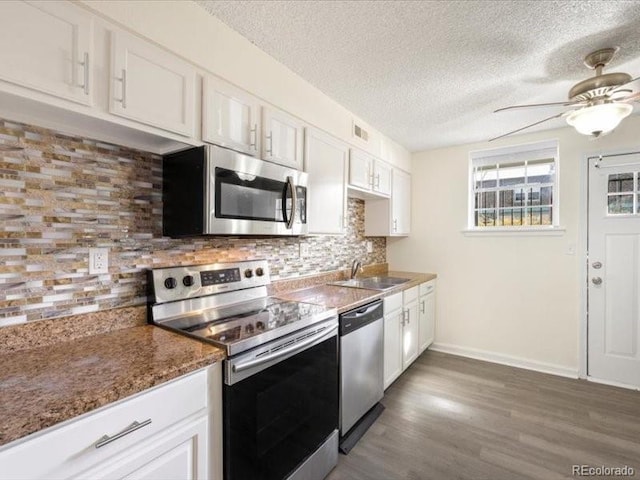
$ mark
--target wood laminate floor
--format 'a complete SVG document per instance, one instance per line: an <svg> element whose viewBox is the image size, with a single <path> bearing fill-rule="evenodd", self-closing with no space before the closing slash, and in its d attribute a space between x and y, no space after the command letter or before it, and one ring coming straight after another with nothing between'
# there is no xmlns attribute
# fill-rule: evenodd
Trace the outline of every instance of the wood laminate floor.
<svg viewBox="0 0 640 480"><path fill-rule="evenodd" d="M340 454L339 463L327 480L458 479L534 479L581 478L572 474L572 465L621 467L627 465L635 469L634 479L640 478L640 392L575 380L434 352L427 351L386 391L383 403L387 408L347 457Z"/></svg>

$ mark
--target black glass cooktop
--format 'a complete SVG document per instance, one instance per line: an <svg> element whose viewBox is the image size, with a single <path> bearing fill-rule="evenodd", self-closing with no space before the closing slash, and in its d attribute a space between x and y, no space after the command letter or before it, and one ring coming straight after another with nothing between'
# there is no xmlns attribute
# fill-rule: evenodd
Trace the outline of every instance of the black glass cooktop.
<svg viewBox="0 0 640 480"><path fill-rule="evenodd" d="M177 320L168 326L207 340L226 349L228 355L233 355L275 339L330 317L334 311L323 306L308 303L287 301L271 297L243 303L229 307L209 310Z"/></svg>

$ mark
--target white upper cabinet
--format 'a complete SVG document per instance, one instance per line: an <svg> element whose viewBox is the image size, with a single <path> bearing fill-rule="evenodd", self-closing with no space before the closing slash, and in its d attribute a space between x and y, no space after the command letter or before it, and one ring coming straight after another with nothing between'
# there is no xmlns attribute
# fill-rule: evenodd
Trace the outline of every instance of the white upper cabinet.
<svg viewBox="0 0 640 480"><path fill-rule="evenodd" d="M392 184L392 167L385 163L380 161L376 160L374 164L373 178L374 182L373 189L377 193L388 196L391 194Z"/></svg>
<svg viewBox="0 0 640 480"><path fill-rule="evenodd" d="M292 116L286 113L271 107L263 107L262 138L262 159L297 169L302 170L303 166L303 144L304 124Z"/></svg>
<svg viewBox="0 0 640 480"><path fill-rule="evenodd" d="M194 137L195 111L196 71L192 65L169 53L135 36L119 31L113 31L112 36L110 94L109 108L111 113L139 122L189 137Z"/></svg>
<svg viewBox="0 0 640 480"><path fill-rule="evenodd" d="M259 142L260 104L257 98L234 86L212 76L206 76L203 81L203 102L202 135L203 141L219 145L254 156L259 156Z"/></svg>
<svg viewBox="0 0 640 480"><path fill-rule="evenodd" d="M352 149L350 150L349 169L349 185L355 187L367 190L370 190L372 186L372 171L374 159L368 154L360 150Z"/></svg>
<svg viewBox="0 0 640 480"><path fill-rule="evenodd" d="M411 177L407 172L395 169L392 174L393 182L391 201L392 220L391 229L391 234L401 236L410 234L411 202Z"/></svg>
<svg viewBox="0 0 640 480"><path fill-rule="evenodd" d="M308 195L308 223L309 233L320 234L344 234L347 221L346 216L347 207L346 202L346 168L348 157L348 146L336 139L315 129L307 128L305 144L305 171L309 174Z"/></svg>
<svg viewBox="0 0 640 480"><path fill-rule="evenodd" d="M92 15L71 3L61 2L36 2L0 1L0 16L2 23L0 30L0 79L57 97L90 106L93 100L93 81L92 70L93 52L92 48L93 22Z"/></svg>
<svg viewBox="0 0 640 480"><path fill-rule="evenodd" d="M373 199L366 199L365 210L365 236L406 236L410 235L411 219L411 175L399 169L392 169L391 174L391 195L389 198Z"/></svg>
<svg viewBox="0 0 640 480"><path fill-rule="evenodd" d="M351 149L349 163L349 186L374 197L389 196L391 192L391 173L392 169L389 165L365 152L355 149Z"/></svg>

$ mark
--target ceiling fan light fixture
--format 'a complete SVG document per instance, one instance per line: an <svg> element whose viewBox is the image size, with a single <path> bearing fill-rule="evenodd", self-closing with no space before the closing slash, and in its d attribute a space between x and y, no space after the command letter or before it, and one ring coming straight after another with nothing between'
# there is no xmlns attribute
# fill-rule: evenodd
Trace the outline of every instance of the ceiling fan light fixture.
<svg viewBox="0 0 640 480"><path fill-rule="evenodd" d="M630 115L633 109L632 105L624 103L607 103L586 107L572 112L567 118L567 123L575 128L580 134L598 136L608 133L617 127L623 119Z"/></svg>

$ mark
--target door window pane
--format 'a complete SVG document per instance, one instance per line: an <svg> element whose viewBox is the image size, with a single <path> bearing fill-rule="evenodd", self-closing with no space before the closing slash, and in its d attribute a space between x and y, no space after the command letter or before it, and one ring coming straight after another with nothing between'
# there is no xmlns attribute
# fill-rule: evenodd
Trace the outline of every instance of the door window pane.
<svg viewBox="0 0 640 480"><path fill-rule="evenodd" d="M626 195L612 195L608 197L608 212L610 215L623 214L633 214L634 212L633 200L634 196L633 194L628 194Z"/></svg>
<svg viewBox="0 0 640 480"><path fill-rule="evenodd" d="M612 174L608 176L608 193L633 192L634 190L634 175L633 171L628 173L616 174Z"/></svg>

